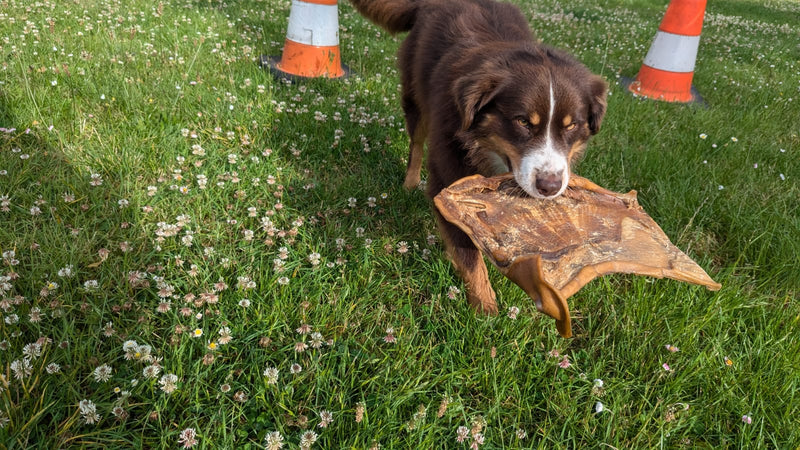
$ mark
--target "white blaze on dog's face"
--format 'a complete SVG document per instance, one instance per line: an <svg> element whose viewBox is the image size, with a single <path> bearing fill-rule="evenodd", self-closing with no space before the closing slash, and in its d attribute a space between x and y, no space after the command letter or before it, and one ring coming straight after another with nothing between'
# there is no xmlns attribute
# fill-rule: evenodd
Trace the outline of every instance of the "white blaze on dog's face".
<svg viewBox="0 0 800 450"><path fill-rule="evenodd" d="M505 76L482 109L476 113L475 122L465 134L471 142L468 158L481 174L488 176L510 171L521 188L532 197L549 199L557 197L565 191L569 182L571 164L583 150L590 136L596 133L605 111L606 83L584 68L576 70L575 66L542 65L538 64Z"/></svg>
<svg viewBox="0 0 800 450"><path fill-rule="evenodd" d="M552 127L556 104L552 81L550 79L548 104L548 108L543 141L523 150L521 162L513 167L513 174L518 184L531 196L542 198L551 198L562 194L568 185L570 171L569 166L568 155L556 148ZM520 125L526 126L523 120Z"/></svg>

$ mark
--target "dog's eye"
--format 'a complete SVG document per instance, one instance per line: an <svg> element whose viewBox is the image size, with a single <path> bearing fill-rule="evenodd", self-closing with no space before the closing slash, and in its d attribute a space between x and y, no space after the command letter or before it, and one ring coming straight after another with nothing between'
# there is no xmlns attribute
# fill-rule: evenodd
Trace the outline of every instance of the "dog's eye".
<svg viewBox="0 0 800 450"><path fill-rule="evenodd" d="M531 125L531 124L527 119L520 117L515 119L516 124L520 126L525 128L529 128Z"/></svg>
<svg viewBox="0 0 800 450"><path fill-rule="evenodd" d="M574 122L571 123L565 127L566 132L567 131L571 131L574 130L577 126L578 125Z"/></svg>

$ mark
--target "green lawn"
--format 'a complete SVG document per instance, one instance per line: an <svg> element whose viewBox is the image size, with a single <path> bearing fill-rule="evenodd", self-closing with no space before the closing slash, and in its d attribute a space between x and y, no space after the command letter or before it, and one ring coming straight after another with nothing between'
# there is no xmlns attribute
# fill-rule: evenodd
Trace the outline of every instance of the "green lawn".
<svg viewBox="0 0 800 450"><path fill-rule="evenodd" d="M793 1L716 0L709 3L694 80L708 108L647 101L626 94L617 78L636 75L665 10L666 0L590 0L519 2L540 39L574 53L611 84L607 117L576 172L616 191L638 190L640 203L672 239L724 286L718 293L670 280L612 275L593 281L571 299L574 339L563 339L521 290L491 269L501 311L497 317L476 316L467 305L463 285L447 261L424 193L401 189L407 148L394 54L401 40L364 21L346 2L339 5L340 48L354 74L344 81L279 82L255 64L260 54L281 55L290 5L288 0L111 0L59 1L0 0L0 361L0 448L177 448L262 448L280 434L286 449L313 442L313 448L468 448L480 432L484 448L797 448L800 444L800 49L800 3ZM458 443L459 426L468 438Z"/></svg>

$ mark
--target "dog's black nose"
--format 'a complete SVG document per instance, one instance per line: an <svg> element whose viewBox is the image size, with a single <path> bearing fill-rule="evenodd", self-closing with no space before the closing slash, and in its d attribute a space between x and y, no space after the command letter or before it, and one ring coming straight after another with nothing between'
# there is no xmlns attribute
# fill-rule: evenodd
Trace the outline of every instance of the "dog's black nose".
<svg viewBox="0 0 800 450"><path fill-rule="evenodd" d="M541 174L536 176L536 188L539 194L545 197L549 197L554 195L562 188L562 177L556 174Z"/></svg>

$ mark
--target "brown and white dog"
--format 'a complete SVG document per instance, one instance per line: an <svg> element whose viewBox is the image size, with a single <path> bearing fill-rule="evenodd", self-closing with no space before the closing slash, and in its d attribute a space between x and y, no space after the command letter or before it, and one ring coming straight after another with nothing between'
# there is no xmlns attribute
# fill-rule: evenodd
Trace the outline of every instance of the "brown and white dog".
<svg viewBox="0 0 800 450"><path fill-rule="evenodd" d="M568 54L536 43L522 12L515 6L490 0L350 0L361 14L392 33L409 32L398 53L402 82L402 105L410 138L410 153L404 186L412 190L419 182L425 142L429 145L427 194L430 199L456 180L474 174L490 176L511 171L517 183L531 196L545 199L559 196L567 188L571 164L583 150L589 137L598 131L606 109L607 83ZM442 218L437 212L439 229L454 265L466 284L470 304L478 310L492 314L497 312L495 297L482 256L466 234Z"/></svg>

